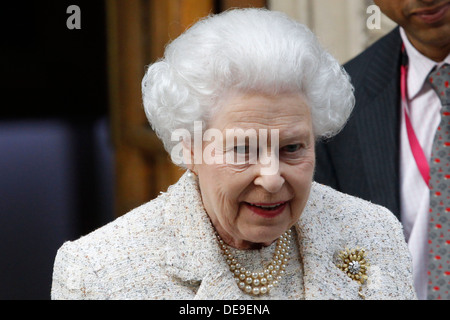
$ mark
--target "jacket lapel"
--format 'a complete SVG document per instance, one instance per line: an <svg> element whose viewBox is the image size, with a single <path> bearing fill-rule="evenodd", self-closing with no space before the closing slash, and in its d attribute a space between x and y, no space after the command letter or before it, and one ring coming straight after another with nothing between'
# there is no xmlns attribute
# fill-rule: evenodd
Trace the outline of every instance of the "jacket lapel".
<svg viewBox="0 0 450 320"><path fill-rule="evenodd" d="M245 298L236 283L223 257L215 237L215 233L206 212L204 210L197 185L184 175L176 185L172 186L168 193L168 206L164 216L166 227L170 234L165 252L167 272L169 276L187 284L198 285L197 291L194 299L212 299L241 299Z"/></svg>
<svg viewBox="0 0 450 320"><path fill-rule="evenodd" d="M335 264L337 254L340 250L344 249L336 239L340 239L339 231L325 228L324 220L330 218L323 201L315 201L314 194L309 200L307 205L303 212L299 221L295 226L298 236L298 243L303 265L304 280L305 300L359 299L358 292L359 288L359 284L348 277Z"/></svg>
<svg viewBox="0 0 450 320"><path fill-rule="evenodd" d="M219 271L211 269L205 276L202 281L194 299L197 300L241 300L248 299L238 287L231 273L228 269Z"/></svg>
<svg viewBox="0 0 450 320"><path fill-rule="evenodd" d="M364 77L357 81L365 85L361 87L356 87L356 104L361 106L354 111L359 120L356 124L360 141L361 159L364 164L364 174L374 203L383 203L398 216L400 211L399 198L399 143L400 103L399 84L400 80L401 39L397 27L379 44L378 49L373 51L371 56L367 60L367 65L363 72L356 74L355 78Z"/></svg>

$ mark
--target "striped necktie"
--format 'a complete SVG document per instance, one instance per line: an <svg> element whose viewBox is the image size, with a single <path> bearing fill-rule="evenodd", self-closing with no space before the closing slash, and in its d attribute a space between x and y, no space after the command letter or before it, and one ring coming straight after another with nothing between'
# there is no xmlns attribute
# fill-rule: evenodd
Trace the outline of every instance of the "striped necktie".
<svg viewBox="0 0 450 320"><path fill-rule="evenodd" d="M439 97L442 105L441 112L441 120L435 135L430 162L430 179L429 183L430 191L430 203L429 238L428 242L429 248L429 258L428 273L429 277L428 288L428 299L432 300L437 299L443 299L450 300L450 89L449 85L450 77L450 65L447 64L440 68L434 70L428 75L428 80L434 90Z"/></svg>

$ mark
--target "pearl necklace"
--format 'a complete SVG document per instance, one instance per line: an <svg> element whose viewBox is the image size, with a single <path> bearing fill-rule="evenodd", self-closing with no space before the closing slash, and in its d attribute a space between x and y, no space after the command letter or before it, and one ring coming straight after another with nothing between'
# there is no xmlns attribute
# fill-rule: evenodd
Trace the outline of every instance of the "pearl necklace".
<svg viewBox="0 0 450 320"><path fill-rule="evenodd" d="M230 249L216 232L216 234L222 253L225 258L230 270L233 274L239 288L247 294L260 295L269 293L272 288L278 285L282 277L285 273L285 269L289 259L290 251L291 230L287 230L277 241L275 251L272 260L262 272L252 272L247 270L238 263L236 259L232 254Z"/></svg>

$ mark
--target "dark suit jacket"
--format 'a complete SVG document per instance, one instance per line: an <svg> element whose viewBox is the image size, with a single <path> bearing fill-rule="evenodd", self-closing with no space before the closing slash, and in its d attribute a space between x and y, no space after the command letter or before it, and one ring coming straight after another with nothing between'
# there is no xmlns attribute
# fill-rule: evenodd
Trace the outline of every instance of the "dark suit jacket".
<svg viewBox="0 0 450 320"><path fill-rule="evenodd" d="M392 211L396 216L400 218L399 155L400 127L400 78L401 48L402 42L398 27L397 27L358 56L344 65L355 88L356 105L349 121L341 133L324 143L319 141L316 148L317 160L315 177L316 181L330 186L340 191L368 200L386 207Z"/></svg>

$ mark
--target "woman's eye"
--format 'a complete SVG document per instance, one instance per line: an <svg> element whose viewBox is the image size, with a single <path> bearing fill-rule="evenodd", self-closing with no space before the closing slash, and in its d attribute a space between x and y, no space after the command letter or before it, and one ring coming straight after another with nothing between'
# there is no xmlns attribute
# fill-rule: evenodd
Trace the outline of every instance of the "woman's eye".
<svg viewBox="0 0 450 320"><path fill-rule="evenodd" d="M299 144L292 144L290 145L284 146L282 149L284 152L291 153L298 151L301 147L301 145Z"/></svg>

